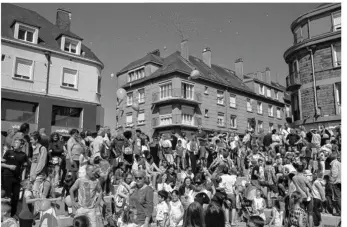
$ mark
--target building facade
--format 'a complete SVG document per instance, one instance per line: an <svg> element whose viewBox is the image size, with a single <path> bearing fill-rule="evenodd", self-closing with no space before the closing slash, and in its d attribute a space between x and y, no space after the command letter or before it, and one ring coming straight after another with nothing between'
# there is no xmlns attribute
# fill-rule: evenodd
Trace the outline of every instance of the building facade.
<svg viewBox="0 0 347 227"><path fill-rule="evenodd" d="M127 95L117 108L117 123L128 128L137 127L150 136L160 133L175 132L185 132L189 138L200 126L207 131L217 131L221 132L232 131L238 134L244 134L246 129L253 128L257 131L262 128L266 131L282 127L286 121L285 104L283 99L285 88L277 83L272 82L270 71L259 73L259 78L249 75L243 75L243 63L241 58L235 62L235 71L216 65L212 63L212 52L208 47L203 50L201 59L189 55L188 42L183 40L180 50L166 57L161 57L159 50L149 53L144 57L133 62L117 73L118 85L126 90ZM194 69L197 76L190 76ZM260 87L267 92L260 92ZM134 110L139 106L139 111Z"/></svg>
<svg viewBox="0 0 347 227"><path fill-rule="evenodd" d="M321 4L318 8L317 8L299 17L292 23L291 28L294 38L294 42L292 46L284 52L284 58L289 67L289 75L286 79L287 85L287 91L291 91L291 98L293 117L293 126L304 125L308 128L318 128L319 124L328 127L333 127L341 123L341 3Z"/></svg>
<svg viewBox="0 0 347 227"><path fill-rule="evenodd" d="M68 135L69 130L73 128L95 131L97 125L103 125L103 110L100 104L100 94L102 62L81 42L84 40L70 31L71 13L60 8L57 12L57 21L55 25L50 22L35 12L10 4L3 3L2 8L2 33L1 37L2 57L1 77L2 113L2 134L12 128L18 128L24 122L29 123L31 131L45 128L47 133L58 132L64 135Z"/></svg>

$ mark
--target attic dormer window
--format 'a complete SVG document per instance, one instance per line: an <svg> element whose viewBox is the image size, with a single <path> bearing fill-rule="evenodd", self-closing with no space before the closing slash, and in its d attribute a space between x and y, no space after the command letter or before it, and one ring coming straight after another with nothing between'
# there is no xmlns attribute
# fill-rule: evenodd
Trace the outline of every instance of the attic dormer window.
<svg viewBox="0 0 347 227"><path fill-rule="evenodd" d="M63 35L61 42L61 49L66 52L73 53L71 54L76 54L80 55L81 45L81 41L79 40L64 36Z"/></svg>
<svg viewBox="0 0 347 227"><path fill-rule="evenodd" d="M18 22L16 22L14 28L14 38L24 41L37 44L38 36L38 28L33 26L31 26Z"/></svg>

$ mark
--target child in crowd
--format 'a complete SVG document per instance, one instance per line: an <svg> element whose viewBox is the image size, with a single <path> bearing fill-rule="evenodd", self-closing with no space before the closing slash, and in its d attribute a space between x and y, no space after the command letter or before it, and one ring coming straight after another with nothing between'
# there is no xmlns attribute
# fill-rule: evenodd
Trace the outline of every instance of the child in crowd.
<svg viewBox="0 0 347 227"><path fill-rule="evenodd" d="M179 194L178 190L173 190L171 194L170 209L169 215L170 221L169 226L172 227L182 227L183 223L184 208L180 200L179 199Z"/></svg>
<svg viewBox="0 0 347 227"><path fill-rule="evenodd" d="M266 217L264 211L264 210L266 207L266 203L264 199L264 198L261 197L261 193L262 193L260 189L257 189L256 192L256 196L253 200L252 206L254 213L254 214L259 216L265 221L266 221Z"/></svg>
<svg viewBox="0 0 347 227"><path fill-rule="evenodd" d="M166 201L169 195L167 191L162 190L158 192L158 201L156 219L157 227L167 227L168 221L169 208Z"/></svg>
<svg viewBox="0 0 347 227"><path fill-rule="evenodd" d="M269 226L274 227L281 227L283 222L283 210L282 212L280 208L280 204L279 200L275 200L274 203L274 205L272 209L272 218L269 224Z"/></svg>

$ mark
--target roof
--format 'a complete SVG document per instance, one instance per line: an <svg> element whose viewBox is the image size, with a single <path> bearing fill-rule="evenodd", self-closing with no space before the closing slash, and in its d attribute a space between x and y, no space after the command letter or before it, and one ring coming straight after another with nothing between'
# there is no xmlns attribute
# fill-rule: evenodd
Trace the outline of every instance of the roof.
<svg viewBox="0 0 347 227"><path fill-rule="evenodd" d="M235 75L234 71L225 68L214 64L212 64L212 68L208 67L202 60L193 56L189 56L189 61L188 61L181 57L180 51L177 51L163 59L163 63L162 67L149 76L136 81L131 82L132 86L138 84L150 79L156 78L162 76L167 75L174 72L180 72L189 76L192 70L196 68L200 73L200 78L205 80L226 86L231 87L238 90L244 91L256 94L242 82L242 80ZM124 87L128 86L131 83L127 83Z"/></svg>
<svg viewBox="0 0 347 227"><path fill-rule="evenodd" d="M163 63L163 59L155 54L151 53L148 53L147 55L142 58L130 63L131 64L129 64L117 73L117 76L126 72L133 69L148 63L154 63L160 65L164 64Z"/></svg>
<svg viewBox="0 0 347 227"><path fill-rule="evenodd" d="M39 34L38 44L32 44L42 47L54 50L63 52L60 48L58 41L56 40L62 33L70 37L82 40L82 38L76 35L70 31L65 32L42 16L35 12L12 4L6 3L2 3L1 6L1 37L15 40L14 39L14 35L11 26L16 20L29 25L39 27ZM86 53L84 56L80 55L78 56L84 58L96 61L103 65L103 64L91 50L82 43L81 50Z"/></svg>
<svg viewBox="0 0 347 227"><path fill-rule="evenodd" d="M244 79L249 79L259 82L267 84L269 84L263 81L258 79L259 78L254 78L250 75L254 75L254 73L249 73L245 75L244 74ZM270 85L277 88L277 89L282 90L286 90L286 87L285 87L277 82L271 81L271 84Z"/></svg>

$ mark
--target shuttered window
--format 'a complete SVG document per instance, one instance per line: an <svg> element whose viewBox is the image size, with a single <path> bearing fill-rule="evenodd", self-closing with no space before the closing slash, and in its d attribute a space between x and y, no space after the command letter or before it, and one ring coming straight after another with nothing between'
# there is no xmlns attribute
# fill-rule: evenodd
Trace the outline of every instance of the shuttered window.
<svg viewBox="0 0 347 227"><path fill-rule="evenodd" d="M145 122L145 115L144 111L140 111L138 115L138 124L144 124Z"/></svg>
<svg viewBox="0 0 347 227"><path fill-rule="evenodd" d="M334 31L341 30L341 11L334 13L333 16L333 21Z"/></svg>
<svg viewBox="0 0 347 227"><path fill-rule="evenodd" d="M32 71L33 61L25 59L17 58L16 60L16 64L15 73L14 77L28 80L32 80Z"/></svg>
<svg viewBox="0 0 347 227"><path fill-rule="evenodd" d="M236 108L236 96L231 94L230 95L230 107Z"/></svg>
<svg viewBox="0 0 347 227"><path fill-rule="evenodd" d="M126 122L127 124L131 124L132 122L132 113L128 113L126 117Z"/></svg>
<svg viewBox="0 0 347 227"><path fill-rule="evenodd" d="M77 88L77 71L75 70L68 69L64 68L63 71L63 73L62 86L72 88Z"/></svg>

